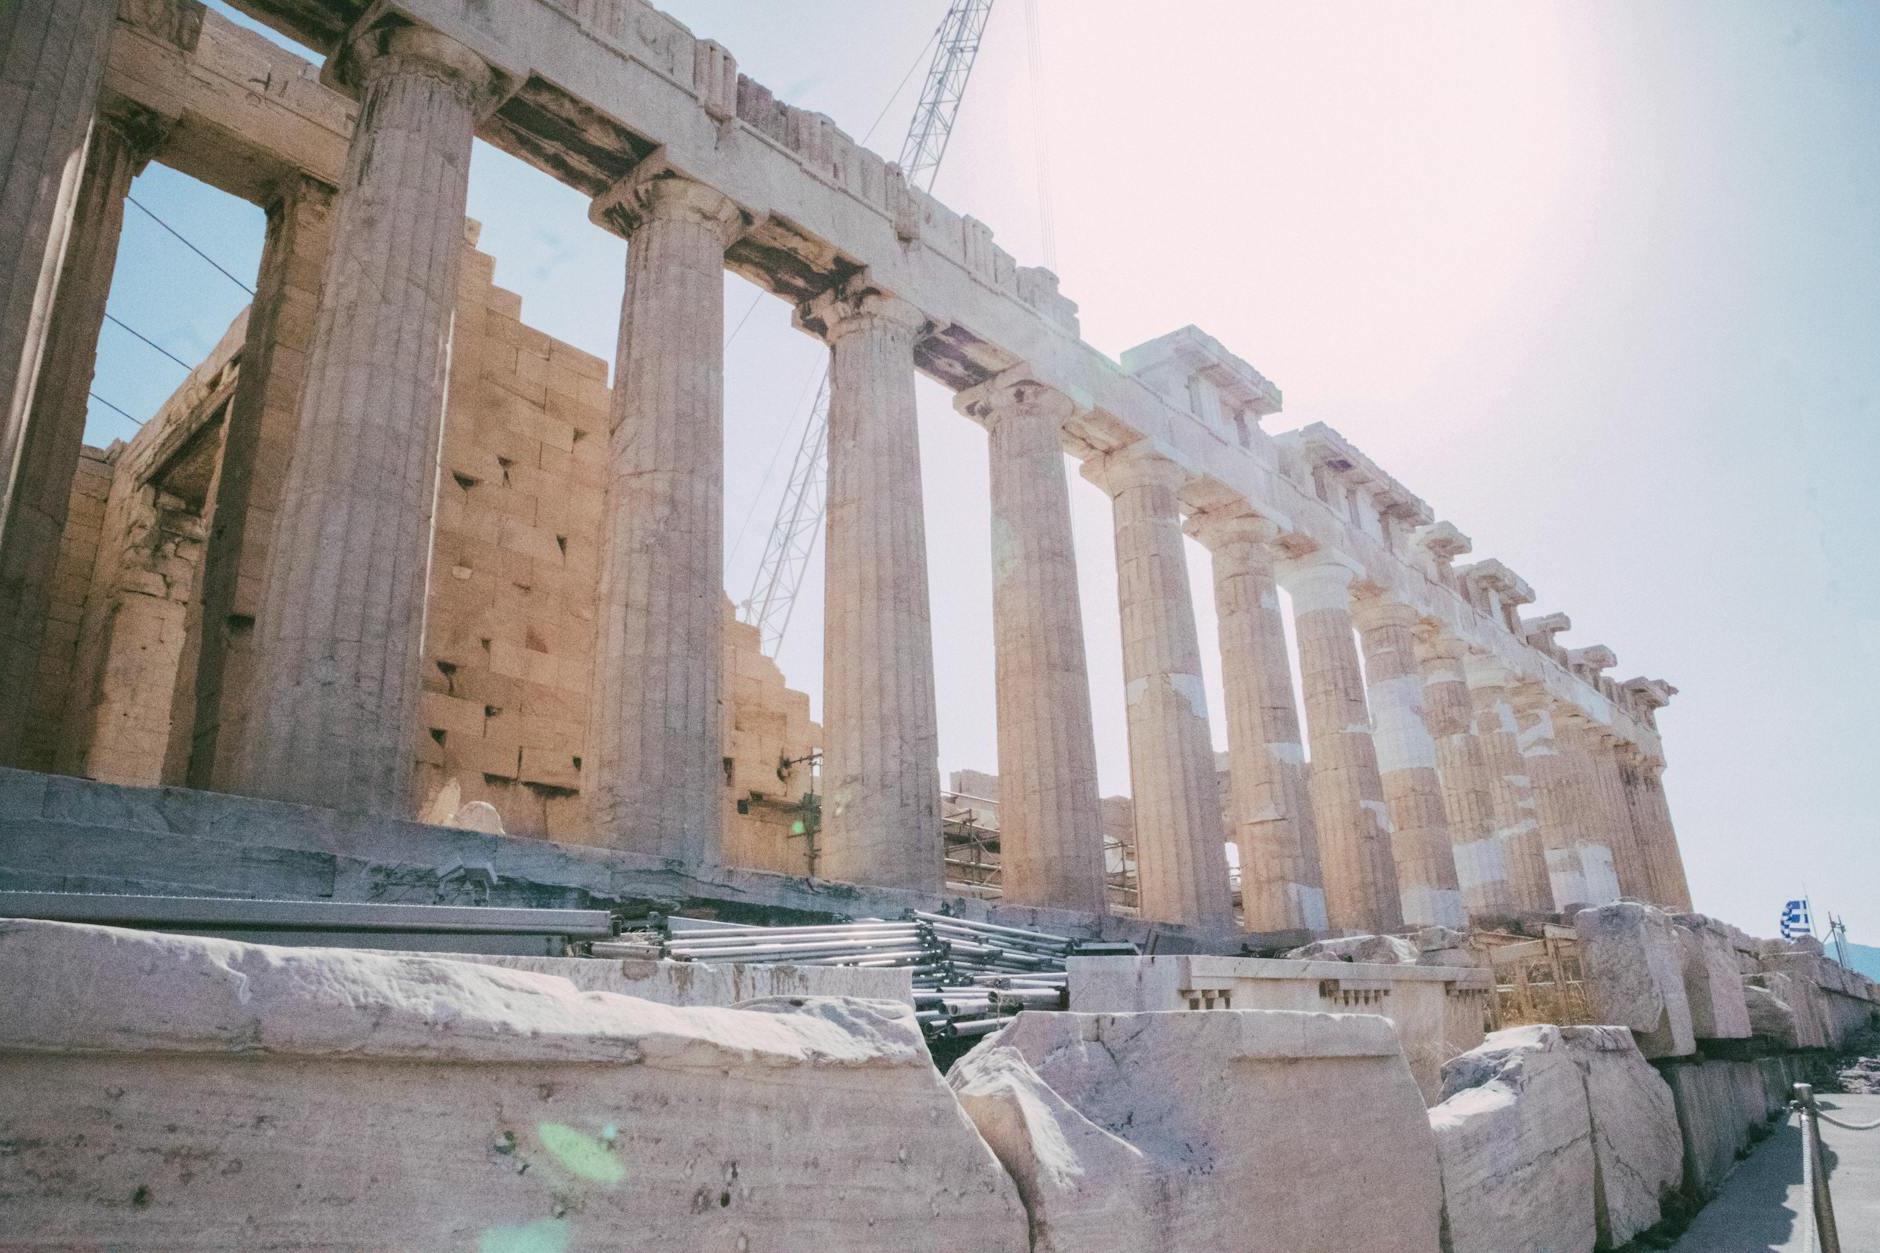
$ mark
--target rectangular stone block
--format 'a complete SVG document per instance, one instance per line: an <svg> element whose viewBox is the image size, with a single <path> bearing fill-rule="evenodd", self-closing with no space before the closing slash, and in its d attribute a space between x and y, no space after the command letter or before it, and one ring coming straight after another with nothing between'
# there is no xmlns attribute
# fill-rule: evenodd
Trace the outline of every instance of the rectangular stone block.
<svg viewBox="0 0 1880 1253"><path fill-rule="evenodd" d="M426 957L264 946L48 923L0 922L0 985L9 989L10 1013L0 1020L0 1139L17 1148L0 1159L9 1235L55 1232L60 1243L136 1250L186 1247L595 1248L1026 1250L1026 1223L1016 1190L933 1068L908 1006L839 998L768 998L738 1009L680 1008L605 992L581 992L562 977Z"/></svg>
<svg viewBox="0 0 1880 1253"><path fill-rule="evenodd" d="M1788 1010L1793 1019L1796 1047L1807 1049L1828 1047L1829 1041L1822 995L1812 982L1781 971L1766 971L1746 977L1746 982L1750 987L1763 989ZM1771 1029L1780 1032L1780 1025L1772 1022Z"/></svg>
<svg viewBox="0 0 1880 1253"><path fill-rule="evenodd" d="M1727 931L1701 915L1685 914L1675 917L1682 945L1684 982L1690 1006L1693 1034L1698 1039L1747 1039L1752 1032L1735 948Z"/></svg>
<svg viewBox="0 0 1880 1253"><path fill-rule="evenodd" d="M1672 1091L1638 1050L1629 1030L1606 1026L1572 1026L1560 1028L1562 1040L1584 1077L1591 1124L1595 1166L1594 1197L1599 1249L1615 1249L1660 1221L1664 1199L1681 1181L1683 1152Z"/></svg>
<svg viewBox="0 0 1880 1253"><path fill-rule="evenodd" d="M1518 1027L1493 1034L1475 1049L1444 1065L1444 1100L1428 1112L1441 1164L1444 1204L1443 1244L1444 1253L1508 1253L1589 1250L1596 1244L1595 1157L1585 1078L1555 1026Z"/></svg>
<svg viewBox="0 0 1880 1253"><path fill-rule="evenodd" d="M1230 1248L1268 1253L1396 1253L1437 1247L1440 1183L1424 1105L1388 1023L1377 1016L1234 1010L1214 1013L1024 1013L957 1064L949 1079L1029 1202L1034 1250L1198 1252Z"/></svg>
<svg viewBox="0 0 1880 1253"><path fill-rule="evenodd" d="M1673 1094L1684 1151L1683 1189L1692 1200L1700 1202L1711 1197L1733 1169L1739 1153L1749 1145L1752 1128L1761 1121L1765 1102L1761 1072L1751 1063L1708 1061L1667 1063L1659 1068Z"/></svg>
<svg viewBox="0 0 1880 1253"><path fill-rule="evenodd" d="M1238 1009L1371 1013L1390 1020L1427 1104L1439 1100L1443 1062L1474 1047L1483 1037L1483 1010L1492 975L1483 969L1389 964L1373 961L1305 960L1175 955L1150 957L1078 958L1070 959L1070 1006L1074 1011L1111 1013L1187 1009Z"/></svg>
<svg viewBox="0 0 1880 1253"><path fill-rule="evenodd" d="M1580 910L1573 919L1594 1012L1600 1022L1630 1028L1647 1059L1688 1055L1695 1049L1690 1004L1685 988L1683 943L1666 913L1631 901Z"/></svg>

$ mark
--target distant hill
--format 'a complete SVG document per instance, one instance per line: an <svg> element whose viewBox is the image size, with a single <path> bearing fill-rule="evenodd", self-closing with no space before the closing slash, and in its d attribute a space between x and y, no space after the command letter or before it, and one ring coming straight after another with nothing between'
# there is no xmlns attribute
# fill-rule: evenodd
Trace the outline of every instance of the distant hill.
<svg viewBox="0 0 1880 1253"><path fill-rule="evenodd" d="M1848 943L1846 947L1849 968L1880 981L1880 947ZM1827 950L1832 953L1834 948L1830 945Z"/></svg>

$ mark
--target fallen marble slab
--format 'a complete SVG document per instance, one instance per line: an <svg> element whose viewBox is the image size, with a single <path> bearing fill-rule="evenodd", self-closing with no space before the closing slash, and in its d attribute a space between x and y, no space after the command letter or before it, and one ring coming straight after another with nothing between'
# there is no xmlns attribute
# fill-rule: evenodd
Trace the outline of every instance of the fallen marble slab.
<svg viewBox="0 0 1880 1253"><path fill-rule="evenodd" d="M1576 1253L1596 1247L1595 1158L1585 1079L1557 1026L1516 1027L1491 1034L1481 1045L1444 1065L1444 1100L1428 1112L1441 1163L1444 1204L1443 1245L1444 1253Z"/></svg>
<svg viewBox="0 0 1880 1253"><path fill-rule="evenodd" d="M1217 1010L1122 1014L1024 1013L954 1066L950 1081L1028 1199L1035 1248L1055 1253L1246 1250L1276 1253L1398 1253L1437 1248L1441 1187L1423 1102L1388 1022L1376 1016L1274 1011ZM1089 1223L1077 1209L1091 1197L1102 1197L1115 1221Z"/></svg>
<svg viewBox="0 0 1880 1253"><path fill-rule="evenodd" d="M1678 929L1662 911L1637 903L1623 902L1579 911L1573 918L1596 1021L1631 1028L1644 1057L1656 1058L1690 1055L1695 1047L1691 1008L1685 987L1683 943Z"/></svg>
<svg viewBox="0 0 1880 1253"><path fill-rule="evenodd" d="M1594 1156L1594 1200L1599 1249L1614 1249L1655 1225L1662 1218L1664 1201L1681 1181L1683 1148L1671 1088L1639 1052L1629 1030L1610 1026L1562 1026L1561 1039L1584 1077Z"/></svg>
<svg viewBox="0 0 1880 1253"><path fill-rule="evenodd" d="M57 923L0 921L0 983L9 993L0 1025L0 1142L0 1183L8 1234L124 1249L195 1247L895 1249L1027 1249L1026 1220L1016 1189L932 1066L910 1008L886 1001L773 997L737 1009L677 1007L577 987L556 976L414 955L280 947Z"/></svg>

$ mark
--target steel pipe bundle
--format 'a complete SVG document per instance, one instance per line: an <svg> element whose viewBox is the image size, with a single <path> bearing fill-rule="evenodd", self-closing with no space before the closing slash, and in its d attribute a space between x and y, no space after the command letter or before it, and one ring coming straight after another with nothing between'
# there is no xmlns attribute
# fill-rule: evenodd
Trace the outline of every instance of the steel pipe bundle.
<svg viewBox="0 0 1880 1253"><path fill-rule="evenodd" d="M681 961L828 965L908 969L914 984L915 1017L930 1040L988 1035L1008 1016L1026 1010L1064 1009L1068 982L1065 960L1077 946L1069 937L921 911L910 911L899 920L870 919L851 923L772 927L673 917L653 919L649 928L594 948L597 956L658 956Z"/></svg>

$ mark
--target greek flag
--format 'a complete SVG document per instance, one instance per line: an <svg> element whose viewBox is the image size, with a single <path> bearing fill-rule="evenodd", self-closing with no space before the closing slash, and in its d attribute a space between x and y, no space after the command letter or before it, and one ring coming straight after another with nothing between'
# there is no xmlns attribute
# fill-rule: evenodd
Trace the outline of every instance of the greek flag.
<svg viewBox="0 0 1880 1253"><path fill-rule="evenodd" d="M1790 939L1802 936L1811 936L1813 932L1808 900L1804 898L1797 900L1791 900L1786 903L1781 914L1781 934L1783 939Z"/></svg>

